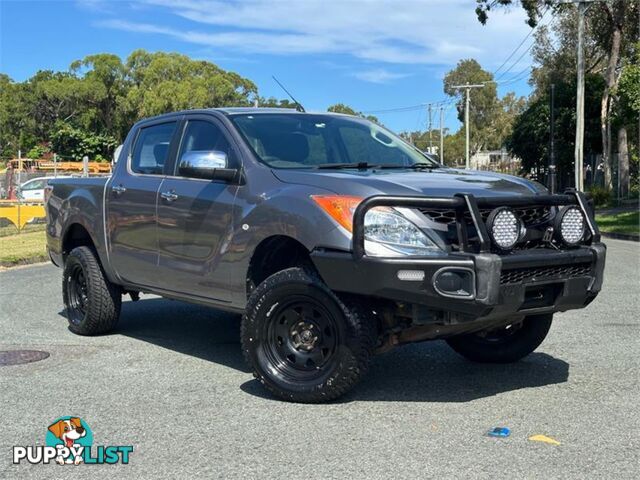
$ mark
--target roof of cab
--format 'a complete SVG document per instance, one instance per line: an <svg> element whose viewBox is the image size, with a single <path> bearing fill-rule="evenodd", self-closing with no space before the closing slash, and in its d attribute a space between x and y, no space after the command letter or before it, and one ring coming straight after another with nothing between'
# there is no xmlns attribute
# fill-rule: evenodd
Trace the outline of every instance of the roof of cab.
<svg viewBox="0 0 640 480"><path fill-rule="evenodd" d="M310 114L340 116L352 116L340 113L332 112L300 112L294 109L288 108L262 107L224 107L220 108L195 109L170 112L155 116L144 118L135 123L134 127L140 127L146 123L161 120L166 117L173 117L190 114L204 114L216 112L220 114L231 116L242 114L274 114L281 113L303 115Z"/></svg>

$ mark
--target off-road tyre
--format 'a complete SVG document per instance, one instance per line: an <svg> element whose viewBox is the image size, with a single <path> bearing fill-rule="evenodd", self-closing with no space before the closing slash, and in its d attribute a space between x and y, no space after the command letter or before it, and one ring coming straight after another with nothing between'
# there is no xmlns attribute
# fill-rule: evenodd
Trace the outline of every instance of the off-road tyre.
<svg viewBox="0 0 640 480"><path fill-rule="evenodd" d="M339 297L327 287L315 272L302 268L288 268L272 275L262 282L250 295L241 326L241 343L243 354L255 377L274 395L283 400L305 403L319 403L336 399L351 389L368 370L377 338L377 329L375 315L356 299ZM305 344L306 332L313 332L311 339Z"/></svg>
<svg viewBox="0 0 640 480"><path fill-rule="evenodd" d="M494 330L456 336L446 339L450 347L468 360L483 363L510 363L518 361L531 353L543 342L551 327L553 314L527 316L521 324L512 326L513 331L509 333L509 329Z"/></svg>
<svg viewBox="0 0 640 480"><path fill-rule="evenodd" d="M68 320L70 330L74 333L81 335L97 335L106 333L113 329L118 321L121 308L122 292L120 287L112 283L107 279L94 251L88 246L80 246L72 250L68 255L64 265L62 286L65 315Z"/></svg>

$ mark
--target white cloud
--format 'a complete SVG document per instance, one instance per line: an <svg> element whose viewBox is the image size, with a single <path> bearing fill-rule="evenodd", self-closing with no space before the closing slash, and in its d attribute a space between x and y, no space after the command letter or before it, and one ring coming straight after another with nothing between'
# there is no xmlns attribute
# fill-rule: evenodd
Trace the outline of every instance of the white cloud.
<svg viewBox="0 0 640 480"><path fill-rule="evenodd" d="M167 35L186 42L248 54L304 55L321 54L345 54L365 61L381 64L427 64L452 65L462 58L475 57L487 68L496 68L527 32L522 8L515 8L507 12L494 12L487 26L480 25L475 16L473 2L466 0L303 0L294 1L284 0L139 0L144 4L164 14L173 14L179 18L181 27L169 27L158 21L108 20L101 22L103 26L145 33ZM400 74L379 69L377 77L382 82ZM368 78L377 78L372 69Z"/></svg>
<svg viewBox="0 0 640 480"><path fill-rule="evenodd" d="M111 13L112 11L109 4L106 0L76 0L76 4L81 8L92 11L102 13Z"/></svg>
<svg viewBox="0 0 640 480"><path fill-rule="evenodd" d="M383 84L395 80L408 76L407 74L403 74L391 72L385 69L373 69L371 70L364 70L353 73L353 76L359 79L367 82Z"/></svg>

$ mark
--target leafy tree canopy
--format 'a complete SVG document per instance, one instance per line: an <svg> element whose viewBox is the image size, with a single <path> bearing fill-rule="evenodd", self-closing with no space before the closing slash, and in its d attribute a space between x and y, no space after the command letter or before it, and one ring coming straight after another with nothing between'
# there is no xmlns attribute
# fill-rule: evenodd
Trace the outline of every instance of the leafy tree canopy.
<svg viewBox="0 0 640 480"><path fill-rule="evenodd" d="M116 55L104 53L88 56L71 64L69 70L64 72L40 71L25 82L15 83L6 75L0 73L0 157L6 158L17 155L18 150L29 151L36 145L54 144L60 155L75 158L85 155L110 158L109 148L111 144L122 140L134 122L142 118L177 110L229 106L249 106L257 95L257 88L254 83L234 72L226 71L211 62L196 60L176 53L154 52L135 50L124 62Z"/></svg>
<svg viewBox="0 0 640 480"><path fill-rule="evenodd" d="M457 98L458 119L464 123L465 113L465 88L459 86L467 84L483 84L483 87L470 89L470 110L469 114L470 126L470 148L473 153L483 149L491 150L501 148L510 130L513 120L523 109L526 101L512 93L507 94L502 100L498 98L496 84L491 73L483 69L475 59L466 59L458 62L456 68L447 73L444 79L444 92L448 95Z"/></svg>
<svg viewBox="0 0 640 480"><path fill-rule="evenodd" d="M362 117L374 122L379 123L378 118L372 115L366 115L361 112L359 112L347 105L342 103L338 103L328 107L327 111L335 113L339 113L356 116Z"/></svg>

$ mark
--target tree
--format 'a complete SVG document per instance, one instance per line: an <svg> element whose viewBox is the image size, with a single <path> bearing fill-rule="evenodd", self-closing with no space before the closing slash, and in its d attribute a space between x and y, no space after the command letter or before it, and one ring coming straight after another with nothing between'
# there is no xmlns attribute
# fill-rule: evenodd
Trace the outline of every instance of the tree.
<svg viewBox="0 0 640 480"><path fill-rule="evenodd" d="M496 84L491 73L483 69L477 61L472 59L458 61L456 68L447 73L444 79L444 91L447 95L458 98L457 106L458 118L463 124L465 119L465 89L455 87L466 84L484 84L483 88L475 88L470 90L470 100L471 106L469 114L470 126L470 150L472 154L484 149L496 149L501 148L510 130L511 125L516 115L520 113L524 107L525 100L517 97L512 93L507 94L502 100L498 99Z"/></svg>
<svg viewBox="0 0 640 480"><path fill-rule="evenodd" d="M630 184L638 190L638 153L633 157L634 163L630 162L628 143L629 137L634 138L637 146L640 142L640 130L636 131L635 128L628 128L640 121L640 42L636 42L634 55L627 60L620 74L617 89L614 93L618 99L617 107L614 113L614 122L618 129L618 145L620 185L621 189L620 193L623 197L628 195ZM632 135L627 135L629 130Z"/></svg>
<svg viewBox="0 0 640 480"><path fill-rule="evenodd" d="M612 122L616 101L615 93L624 59L630 56L637 40L640 26L637 20L639 15L639 2L630 0L609 0L590 5L585 16L588 28L585 43L594 47L595 58L601 57L593 67L602 62L603 68L598 69L604 80L600 101L600 109L599 113L602 151L605 176L605 186L611 189L612 183L611 171L612 147ZM576 16L575 5L560 4L549 0L519 0L521 5L527 13L529 26L535 26L543 13L550 7L556 13L567 12L571 15ZM517 3L513 0L478 0L476 11L479 21L485 25L488 18L488 12L493 8L505 8ZM622 132L618 135L619 143L619 150L626 150L626 133ZM576 64L574 62L568 62L564 65ZM564 43L569 43L565 36ZM559 43L563 44L563 37Z"/></svg>
<svg viewBox="0 0 640 480"><path fill-rule="evenodd" d="M328 107L327 111L335 113L347 114L348 115L358 116L369 120L376 123L380 123L379 122L378 118L372 115L366 115L361 112L358 112L349 106L345 104L341 103L337 103Z"/></svg>
<svg viewBox="0 0 640 480"><path fill-rule="evenodd" d="M465 133L464 128L460 128L458 131L451 135L446 135L444 138L444 163L449 166L457 166L464 165L465 159Z"/></svg>
<svg viewBox="0 0 640 480"><path fill-rule="evenodd" d="M578 21L574 9L566 8L558 10L552 22L547 25L540 25L534 34L535 41L531 52L534 65L531 71L530 83L534 88L534 97L540 92L547 92L553 83L572 82L576 79L576 57L578 30ZM585 73L600 73L604 67L604 56L594 39L596 34L594 22L587 22L586 29L584 50L585 64Z"/></svg>
<svg viewBox="0 0 640 480"><path fill-rule="evenodd" d="M259 107L284 108L293 109L297 109L297 104L293 102L288 99L277 99L274 97L265 98L263 97L257 97L256 100Z"/></svg>
<svg viewBox="0 0 640 480"><path fill-rule="evenodd" d="M32 114L34 99L32 93L25 84L13 82L11 78L4 74L0 74L0 158L5 160L11 158L17 154L18 150L27 151L36 143L35 128L35 121Z"/></svg>
<svg viewBox="0 0 640 480"><path fill-rule="evenodd" d="M254 83L233 72L226 71L209 62L193 60L183 55L162 52L152 53L137 49L123 62L117 55L105 54L90 55L71 64L66 72L40 71L24 82L17 83L0 73L0 157L7 158L15 156L19 150L37 153L43 149L33 147L53 143L57 153L79 159L85 155L110 158L112 143L122 141L134 122L144 117L183 109L251 105L253 97L257 97L257 89Z"/></svg>
<svg viewBox="0 0 640 480"><path fill-rule="evenodd" d="M123 101L124 108L130 118L137 119L177 110L229 106L251 106L250 97L257 95L257 88L254 83L233 72L226 72L211 62L193 60L182 54L161 52L151 53L138 49L130 55L126 63L128 77L133 81Z"/></svg>
<svg viewBox="0 0 640 480"><path fill-rule="evenodd" d="M93 118L89 117L91 113L87 112L87 121L92 124L93 128L106 131L109 135L116 135L120 137L127 133L123 131L124 125L117 125L118 121L117 114L119 100L124 96L127 87L126 70L120 58L112 54L98 54L88 56L71 64L70 71L77 76L82 76L85 87L89 93L86 98L86 103L92 107Z"/></svg>
<svg viewBox="0 0 640 480"><path fill-rule="evenodd" d="M86 154L91 160L104 161L110 159L114 150L118 145L118 141L114 138L108 135L94 133L85 131L63 122L58 122L55 127L51 137L52 148L62 159L69 160L81 160Z"/></svg>
<svg viewBox="0 0 640 480"><path fill-rule="evenodd" d="M537 96L532 98L525 110L515 118L512 131L507 139L506 146L510 152L521 159L523 172L534 172L539 179L546 173L549 154L550 93L548 89L546 92L540 91ZM575 134L576 119L575 115L576 87L575 78L570 82L562 82L555 85L555 125L556 139L555 144L558 175L561 188L569 186L573 178ZM598 74L588 74L585 80L586 117L585 130L585 150L592 152L599 150L599 138L598 103L603 81Z"/></svg>
<svg viewBox="0 0 640 480"><path fill-rule="evenodd" d="M519 2L527 14L527 24L532 27L536 26L543 12L548 8L557 5L553 0L519 0ZM484 25L485 25L489 17L489 13L493 7L494 8L508 7L517 2L513 0L476 0L477 4L475 11L479 21Z"/></svg>
<svg viewBox="0 0 640 480"><path fill-rule="evenodd" d="M604 73L605 84L602 92L600 116L603 151L603 160L605 168L605 187L612 188L611 164L612 156L611 123L615 100L612 96L616 89L619 77L621 59L628 54L631 42L637 41L638 35L638 6L637 2L618 0L613 2L602 2L599 6L602 13L595 19L600 20L599 34L597 40L602 50L607 51L607 67ZM626 132L621 132L618 136L626 155Z"/></svg>

